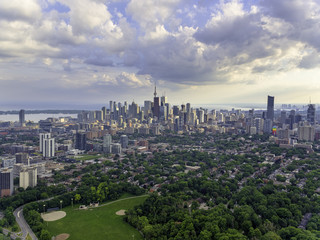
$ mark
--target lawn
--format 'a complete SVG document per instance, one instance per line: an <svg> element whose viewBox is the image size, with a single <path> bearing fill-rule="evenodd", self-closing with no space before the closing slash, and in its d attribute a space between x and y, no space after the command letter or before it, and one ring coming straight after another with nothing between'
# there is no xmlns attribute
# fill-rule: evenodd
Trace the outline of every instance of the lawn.
<svg viewBox="0 0 320 240"><path fill-rule="evenodd" d="M90 155L85 154L81 155L73 156L74 159L81 161L92 160L97 159L103 157L103 155Z"/></svg>
<svg viewBox="0 0 320 240"><path fill-rule="evenodd" d="M75 207L72 209L71 207L67 207L62 210L68 214L63 218L54 222L48 222L48 226L47 229L55 236L62 233L66 233L70 234L69 240L87 239L104 240L122 240L120 239L126 240L135 239L133 240L143 239L138 231L127 223L123 221L124 216L119 216L115 214L118 210L124 209L127 210L143 202L148 196L143 196L130 199L124 199L119 201L111 202L105 206L87 210L79 210Z"/></svg>

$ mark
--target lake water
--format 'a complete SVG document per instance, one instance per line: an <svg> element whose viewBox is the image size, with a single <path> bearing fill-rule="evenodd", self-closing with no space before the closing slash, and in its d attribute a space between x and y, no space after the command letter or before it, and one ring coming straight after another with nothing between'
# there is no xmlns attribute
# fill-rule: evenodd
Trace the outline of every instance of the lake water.
<svg viewBox="0 0 320 240"><path fill-rule="evenodd" d="M25 114L25 120L28 121L38 122L40 120L44 120L48 118L52 118L67 117L77 118L77 114L48 114L42 113L40 114ZM6 115L0 115L0 121L6 122L7 121L18 122L19 120L19 115L17 114L8 114Z"/></svg>

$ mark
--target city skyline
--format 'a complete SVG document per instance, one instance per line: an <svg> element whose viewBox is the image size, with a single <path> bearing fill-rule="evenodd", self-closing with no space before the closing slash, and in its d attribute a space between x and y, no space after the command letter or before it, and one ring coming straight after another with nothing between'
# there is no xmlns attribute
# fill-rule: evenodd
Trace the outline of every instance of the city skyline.
<svg viewBox="0 0 320 240"><path fill-rule="evenodd" d="M129 0L99 1L47 0L6 1L0 0L0 24L2 31L0 42L0 109L39 108L46 106L63 106L104 105L111 99L116 101L133 100L141 104L147 99L152 101L154 85L156 83L159 98L165 93L174 105L189 102L193 104L225 104L250 103L265 104L267 95L276 96L276 103L296 103L307 104L311 98L312 103L320 103L319 89L320 63L319 51L320 3L316 0L307 2L283 0L242 1L238 0L222 1L173 1Z"/></svg>

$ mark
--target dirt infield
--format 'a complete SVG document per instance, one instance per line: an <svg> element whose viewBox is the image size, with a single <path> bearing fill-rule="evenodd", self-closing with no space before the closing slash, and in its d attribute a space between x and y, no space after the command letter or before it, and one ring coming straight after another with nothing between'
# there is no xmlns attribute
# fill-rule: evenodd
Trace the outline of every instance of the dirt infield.
<svg viewBox="0 0 320 240"><path fill-rule="evenodd" d="M127 210L120 210L116 212L116 215L120 215L121 216L125 215L125 211Z"/></svg>
<svg viewBox="0 0 320 240"><path fill-rule="evenodd" d="M44 221L55 221L60 219L66 216L66 212L62 211L54 211L54 212L43 214L42 217Z"/></svg>
<svg viewBox="0 0 320 240"><path fill-rule="evenodd" d="M69 238L70 234L64 233L60 234L55 237L55 240L65 240Z"/></svg>

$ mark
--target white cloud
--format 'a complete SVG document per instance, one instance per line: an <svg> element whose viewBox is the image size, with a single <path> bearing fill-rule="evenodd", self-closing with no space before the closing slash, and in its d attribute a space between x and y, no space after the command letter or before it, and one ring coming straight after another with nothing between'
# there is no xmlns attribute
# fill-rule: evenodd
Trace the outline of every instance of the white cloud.
<svg viewBox="0 0 320 240"><path fill-rule="evenodd" d="M11 21L25 21L32 22L40 18L41 14L41 9L36 0L22 0L24 1L16 0L0 0L0 19L5 19Z"/></svg>
<svg viewBox="0 0 320 240"><path fill-rule="evenodd" d="M160 25L166 24L170 19L170 18L174 18L174 13L179 4L182 0L131 0L126 9L127 13L132 16L132 17L141 27L142 32L146 32L155 28L155 26Z"/></svg>
<svg viewBox="0 0 320 240"><path fill-rule="evenodd" d="M306 1L298 0L265 0L251 4L240 0L218 1L164 0L83 0L79 1L73 0L5 1L0 0L0 54L1 74L2 88L9 89L22 79L36 82L39 90L44 91L55 90L70 94L75 87L81 93L85 95L86 88L90 94L95 93L95 98L105 96L104 92L128 95L131 89L135 92L152 87L151 79L160 83L160 87L167 88L172 91L188 93L187 89L205 90L209 93L213 88L238 90L232 85L249 86L251 96L255 88L262 92L261 85L265 86L269 83L278 84L280 89L287 83L282 76L289 77L291 82L303 89L307 81L301 78L303 73L317 72L320 66L320 3L315 0ZM291 72L302 71L296 77ZM282 77L275 81L277 75Z"/></svg>

